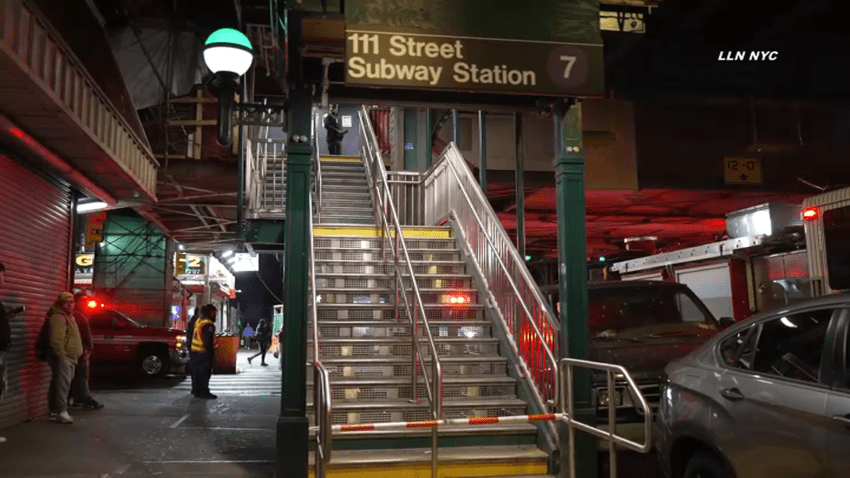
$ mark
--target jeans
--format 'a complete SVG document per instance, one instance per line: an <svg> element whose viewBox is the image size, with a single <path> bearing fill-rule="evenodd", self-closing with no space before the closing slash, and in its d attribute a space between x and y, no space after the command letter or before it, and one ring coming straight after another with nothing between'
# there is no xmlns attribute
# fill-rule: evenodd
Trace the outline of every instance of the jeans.
<svg viewBox="0 0 850 478"><path fill-rule="evenodd" d="M67 412L67 400L69 393L72 379L74 375L75 367L75 363L63 356L59 357L51 353L48 358L48 363L52 372L52 377L50 385L48 399L49 409L51 413L58 413Z"/></svg>
<svg viewBox="0 0 850 478"><path fill-rule="evenodd" d="M341 153L341 142L333 142L329 141L327 142L329 154L332 155L340 155Z"/></svg>

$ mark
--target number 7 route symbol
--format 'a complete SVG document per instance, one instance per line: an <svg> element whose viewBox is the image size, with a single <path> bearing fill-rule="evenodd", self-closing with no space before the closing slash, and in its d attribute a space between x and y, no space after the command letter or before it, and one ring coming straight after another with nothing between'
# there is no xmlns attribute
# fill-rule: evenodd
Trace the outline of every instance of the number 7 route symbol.
<svg viewBox="0 0 850 478"><path fill-rule="evenodd" d="M566 79L570 78L570 74L573 67L578 57L573 56L561 55L560 60L567 63L564 72L564 78Z"/></svg>

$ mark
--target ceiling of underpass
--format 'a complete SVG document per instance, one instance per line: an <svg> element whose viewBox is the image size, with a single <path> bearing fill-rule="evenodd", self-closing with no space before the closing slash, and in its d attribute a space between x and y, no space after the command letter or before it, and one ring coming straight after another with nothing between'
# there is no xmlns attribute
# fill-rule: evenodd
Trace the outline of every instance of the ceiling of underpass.
<svg viewBox="0 0 850 478"><path fill-rule="evenodd" d="M841 81L822 81L817 78L840 78L835 62L826 60L829 51L850 43L836 15L831 14L831 3L823 0L772 2L770 9L759 10L745 3L728 0L679 0L654 2L603 0L603 9L616 9L620 5L657 5L646 18L645 34L604 32L607 95L618 98L709 97L848 98ZM588 257L611 256L623 250L626 237L658 236L660 248L672 249L713 241L725 235L725 213L770 201L797 202L820 191L803 185L783 191L735 191L712 189L645 188L635 191L587 190ZM182 241L209 248L235 240L236 166L233 155L221 154L211 161L169 159L159 182L159 205L151 211ZM241 11L243 23L268 24L268 0L242 0L211 2L200 0L91 0L104 20L106 31L113 31L143 18L165 19L202 38L217 27L237 27ZM531 255L550 256L556 253L556 214L554 185L526 183L526 248ZM513 181L491 181L487 194L510 235L516 229ZM757 50L780 50L781 61L767 66L719 64L716 59L720 50ZM255 76L255 96L280 95L280 85L262 70ZM149 112L142 115L150 124L149 131L156 131L157 116ZM810 35L810 42L800 42L800 34ZM156 151L160 144L152 139L152 148ZM417 93L411 93L412 102L417 102Z"/></svg>

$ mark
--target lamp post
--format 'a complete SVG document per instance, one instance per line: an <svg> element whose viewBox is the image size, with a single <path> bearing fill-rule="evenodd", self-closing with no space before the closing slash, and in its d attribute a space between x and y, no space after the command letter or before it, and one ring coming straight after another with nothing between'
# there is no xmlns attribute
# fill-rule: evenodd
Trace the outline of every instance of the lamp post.
<svg viewBox="0 0 850 478"><path fill-rule="evenodd" d="M234 95L238 88L238 81L241 76L246 73L253 63L253 49L250 41L247 36L236 30L228 28L223 28L212 33L206 40L203 52L204 61L216 78L219 91L218 102L218 142L225 147L232 143L234 100Z"/></svg>

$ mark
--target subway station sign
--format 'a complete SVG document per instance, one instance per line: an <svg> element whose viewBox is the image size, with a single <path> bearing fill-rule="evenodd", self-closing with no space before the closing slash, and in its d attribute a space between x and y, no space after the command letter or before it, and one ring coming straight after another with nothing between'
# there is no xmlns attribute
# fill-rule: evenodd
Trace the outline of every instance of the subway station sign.
<svg viewBox="0 0 850 478"><path fill-rule="evenodd" d="M414 2L421 8L413 9L404 0L354 0L346 4L346 84L351 85L550 95L599 95L604 93L602 44L598 29L598 5L592 15L587 14L594 5L587 2L530 2L534 5L484 0Z"/></svg>

